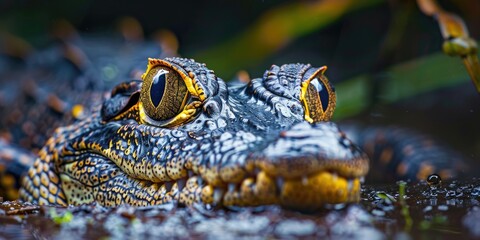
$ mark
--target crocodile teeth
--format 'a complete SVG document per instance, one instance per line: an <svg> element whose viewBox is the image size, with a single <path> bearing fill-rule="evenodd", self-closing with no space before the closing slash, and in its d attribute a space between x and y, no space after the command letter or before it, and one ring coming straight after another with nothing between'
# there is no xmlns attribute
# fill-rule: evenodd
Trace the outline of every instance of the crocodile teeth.
<svg viewBox="0 0 480 240"><path fill-rule="evenodd" d="M278 177L275 179L277 188L278 189L280 190L283 189L284 181L284 179L280 177Z"/></svg>
<svg viewBox="0 0 480 240"><path fill-rule="evenodd" d="M332 172L331 174L332 176L332 181L336 182L338 178L338 174L336 172Z"/></svg>
<svg viewBox="0 0 480 240"><path fill-rule="evenodd" d="M217 188L214 191L213 197L213 201L216 205L217 204L221 203L224 193L223 189Z"/></svg>
<svg viewBox="0 0 480 240"><path fill-rule="evenodd" d="M302 184L304 185L308 185L308 177L307 176L303 176L302 179Z"/></svg>
<svg viewBox="0 0 480 240"><path fill-rule="evenodd" d="M347 190L349 194L351 191L352 191L354 183L352 179L349 179L348 181Z"/></svg>
<svg viewBox="0 0 480 240"><path fill-rule="evenodd" d="M228 185L228 192L234 192L236 187L236 185L232 183L231 183L229 184Z"/></svg>

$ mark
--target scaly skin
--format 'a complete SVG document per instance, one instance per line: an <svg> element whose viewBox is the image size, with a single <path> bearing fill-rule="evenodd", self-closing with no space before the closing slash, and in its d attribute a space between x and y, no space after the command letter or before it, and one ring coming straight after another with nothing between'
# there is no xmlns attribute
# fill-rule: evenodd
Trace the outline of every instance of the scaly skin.
<svg viewBox="0 0 480 240"><path fill-rule="evenodd" d="M368 158L340 132L334 123L326 122L309 123L305 114L305 102L301 101L302 83L314 77L327 81L322 71L305 64L290 64L275 66L265 72L263 78L253 79L249 84L228 86L204 65L191 60L179 58L170 58L163 61L151 59L144 79L149 77L147 72L159 64L180 75L188 90L188 101L174 118L155 120L147 106L151 92L147 82L133 81L116 86L110 97L101 102L92 116L69 126L58 128L40 151L39 156L23 180L20 195L25 200L41 204L76 205L95 201L106 206L125 204L143 206L175 201L187 205L195 203L229 206L251 206L274 204L300 209L313 209L327 204L359 201L360 179L368 173ZM331 115L332 108L324 111Z"/></svg>

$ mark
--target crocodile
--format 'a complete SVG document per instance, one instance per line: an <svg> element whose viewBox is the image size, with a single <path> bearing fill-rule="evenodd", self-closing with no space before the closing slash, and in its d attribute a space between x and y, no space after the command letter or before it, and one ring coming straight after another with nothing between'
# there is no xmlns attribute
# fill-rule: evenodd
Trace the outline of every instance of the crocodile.
<svg viewBox="0 0 480 240"><path fill-rule="evenodd" d="M22 199L39 204L74 205L95 202L107 206L123 204L138 205L159 204L174 201L187 205L198 203L220 206L253 206L271 204L304 209L318 208L326 204L359 201L360 182L366 175L370 165L375 166L368 176L413 179L425 179L427 175L436 172L444 177L454 177L462 170L454 156L429 138L402 129L342 126L342 132L331 120L336 104L335 90L324 74L327 67L317 68L305 63L274 65L261 76L246 83L232 83L228 85L204 64L181 58L150 59L144 75L139 74L138 66L129 53L137 53L136 60L159 49L142 47L107 61L94 55L91 62L81 57L86 55L74 45L67 42L60 47L35 55L26 64L2 75L2 79L14 79L1 89L0 107L8 113L2 116L2 125L8 130L0 136L0 194L8 199L18 198L19 187ZM107 70L112 68L122 71L112 81L107 74L99 74L95 69ZM21 183L15 180L24 172L28 172ZM10 93L23 92L23 96L15 98ZM116 84L127 76L134 80ZM116 53L94 52L102 56ZM19 143L19 148L12 147L12 143ZM361 151L349 138L362 147ZM113 88L108 94L103 89ZM19 72L28 75L19 78ZM20 84L15 81L27 79Z"/></svg>
<svg viewBox="0 0 480 240"><path fill-rule="evenodd" d="M252 79L247 83L232 83L228 85L205 65L190 59L177 58L149 59L144 75L139 74L138 66L129 53L137 52L136 60L159 49L142 47L108 61L94 56L92 62L84 59L85 55L74 45L66 42L61 47L30 57L31 61L9 74L3 75L2 79L19 79L19 72L28 74L21 85L10 80L2 90L1 108L16 109L2 116L2 122L10 133L0 139L0 194L9 199L18 198L18 187L21 199L39 204L74 205L96 202L107 207L125 204L143 206L174 201L186 205L201 203L212 206L252 206L275 204L298 209L318 208L326 204L359 201L361 181L369 170L369 155L375 168L368 176L380 175L408 179L423 179L435 171L443 177L454 177L460 170L452 156L430 139L408 131L379 127L361 128L344 125L341 132L336 124L330 121L336 105L335 90L325 75L326 68L297 63L271 67L262 77ZM115 79L107 79L108 74L98 74L94 69L107 70L111 68L120 70ZM13 98L9 93L24 92L26 97ZM26 172L21 184L9 175L18 177ZM115 53L92 51L102 56ZM13 148L11 142L18 142L21 148ZM13 90L12 86L23 86L21 90ZM135 79L118 84L127 77ZM361 151L349 138L362 147ZM106 94L103 89L114 88Z"/></svg>
<svg viewBox="0 0 480 240"><path fill-rule="evenodd" d="M76 205L95 202L107 206L126 204L137 206L155 205L174 201L186 205L200 203L217 206L254 206L270 204L277 204L288 207L307 209L318 208L327 204L359 201L361 179L367 174L369 167L369 158L340 131L334 123L328 122L334 111L336 98L334 89L324 74L326 67L313 67L309 64L287 64L279 66L274 65L260 78L253 79L247 84L236 84L229 86L203 64L184 58L148 59L148 67L141 80L128 81L115 86L109 97L100 102L92 116L67 126L58 128L40 151L39 156L22 181L21 199L39 204Z"/></svg>
<svg viewBox="0 0 480 240"><path fill-rule="evenodd" d="M297 63L271 67L262 77L253 79L246 84L227 84L204 65L188 59L178 58L149 59L147 69L140 79L133 60L158 51L142 47L142 51L130 48L133 42L128 42L129 48L113 46L111 39L90 50L95 55L93 63L89 61L76 45L80 43L73 33L62 31L59 52L40 54L24 67L16 68L0 56L0 109L3 113L0 119L0 197L17 198L40 204L75 205L96 202L107 207L122 204L142 206L175 201L185 205L199 203L222 206L253 206L273 204L302 209L317 208L329 203L355 202L359 200L361 182L373 166L368 177L422 179L435 172L446 178L456 177L466 169L461 158L426 137L405 129L374 127L342 126L342 131L331 119L336 103L335 90L324 74L326 68ZM432 0L419 4L424 14L437 16L450 54L455 53L455 41L469 35L460 19L449 17ZM110 86L125 76L127 71L133 80ZM21 55L26 52L6 46L7 52ZM18 83L19 72L32 79ZM15 178L26 172L21 184ZM475 42L468 49L469 55L475 48ZM110 94L101 92L112 87ZM19 99L11 96L21 92ZM459 51L461 56L465 57L466 52ZM127 59L119 56L126 53Z"/></svg>

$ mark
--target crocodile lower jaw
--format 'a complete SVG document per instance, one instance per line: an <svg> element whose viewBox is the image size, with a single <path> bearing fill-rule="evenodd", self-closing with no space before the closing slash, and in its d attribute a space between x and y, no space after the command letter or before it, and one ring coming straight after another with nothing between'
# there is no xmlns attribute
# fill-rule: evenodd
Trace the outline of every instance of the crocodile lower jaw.
<svg viewBox="0 0 480 240"><path fill-rule="evenodd" d="M252 206L276 204L289 208L304 210L309 210L321 208L328 204L333 204L354 202L358 202L360 198L360 178L346 178L328 171L323 171L300 178L285 179L278 177L272 177L262 171L257 174L256 178L249 178L245 179L239 184L230 184L227 189L220 187L213 187L209 185L204 186L200 195L202 203L229 206Z"/></svg>
<svg viewBox="0 0 480 240"><path fill-rule="evenodd" d="M187 173L185 177L165 182L154 182L150 180L136 178L125 173L116 177L125 179L116 183L122 184L118 186L112 183L106 182L95 190L87 191L88 187L92 188L96 186L71 186L80 182L65 174L61 175L61 179L69 204L77 205L91 202L95 200L104 206L116 206L122 204L128 204L136 206L142 206L159 204L176 201L183 205L191 205L197 203L215 206L251 206L270 205L274 204L293 209L308 210L321 208L328 204L356 202L360 199L360 175L347 177L330 169L325 169L302 176L280 177L259 168L239 178L233 178L236 182L216 181L208 181L220 179L219 174L209 174L207 170L202 174L186 168ZM132 194L123 186L129 186L138 190L139 194ZM86 194L82 194L71 189L84 189ZM64 168L74 167L67 164ZM117 172L122 173L121 168ZM123 189L123 193L118 191Z"/></svg>

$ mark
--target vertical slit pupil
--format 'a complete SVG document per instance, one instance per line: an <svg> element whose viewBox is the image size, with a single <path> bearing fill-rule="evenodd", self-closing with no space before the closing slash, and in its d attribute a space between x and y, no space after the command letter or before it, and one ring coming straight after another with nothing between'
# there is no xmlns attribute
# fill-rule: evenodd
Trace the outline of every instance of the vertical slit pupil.
<svg viewBox="0 0 480 240"><path fill-rule="evenodd" d="M158 107L163 97L165 89L166 81L166 75L168 72L164 70L159 70L158 72L153 78L152 87L151 85L150 92L151 100L155 107Z"/></svg>
<svg viewBox="0 0 480 240"><path fill-rule="evenodd" d="M329 95L328 90L322 81L321 81L317 78L313 79L310 84L312 84L316 89L319 95L321 102L323 110L324 111L326 111L328 107L329 99Z"/></svg>

